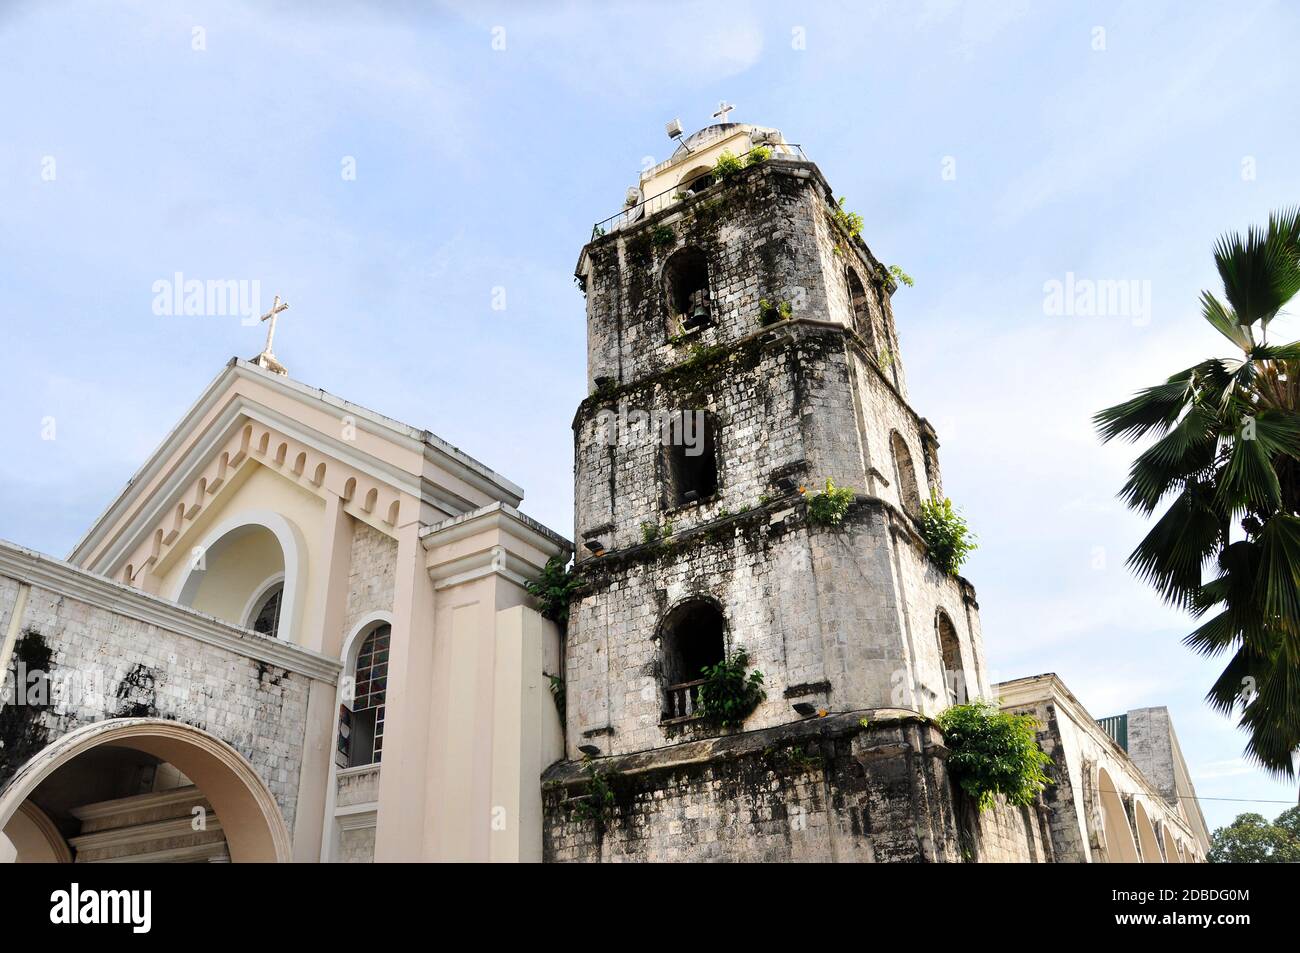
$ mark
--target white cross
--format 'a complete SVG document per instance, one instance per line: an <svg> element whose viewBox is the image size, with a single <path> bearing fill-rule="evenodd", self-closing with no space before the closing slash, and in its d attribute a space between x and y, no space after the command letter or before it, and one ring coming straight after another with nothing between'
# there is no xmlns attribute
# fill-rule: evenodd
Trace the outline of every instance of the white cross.
<svg viewBox="0 0 1300 953"><path fill-rule="evenodd" d="M723 123L728 122L727 114L735 108L735 107L724 100L719 103L719 110L713 114L713 118L718 118Z"/></svg>
<svg viewBox="0 0 1300 953"><path fill-rule="evenodd" d="M269 356L273 356L272 345L277 315L289 307L287 303L282 303L279 296L275 295L272 308L265 314L261 316L260 321L269 321L268 330L268 335L264 351L263 353Z"/></svg>

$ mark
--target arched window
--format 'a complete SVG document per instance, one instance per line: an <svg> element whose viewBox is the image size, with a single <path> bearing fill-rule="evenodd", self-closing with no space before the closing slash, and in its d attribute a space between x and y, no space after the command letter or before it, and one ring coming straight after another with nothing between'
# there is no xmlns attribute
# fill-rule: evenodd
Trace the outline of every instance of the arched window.
<svg viewBox="0 0 1300 953"><path fill-rule="evenodd" d="M386 700L386 689L391 629L388 623L380 623L363 639L357 653L353 697L351 707L344 705L340 713L339 746L349 768L380 763L382 755Z"/></svg>
<svg viewBox="0 0 1300 953"><path fill-rule="evenodd" d="M703 669L717 664L725 658L725 621L719 608L711 602L701 599L688 602L672 610L663 622L661 629L662 674L665 687L662 720L669 720L692 717L696 712L699 685L703 680Z"/></svg>
<svg viewBox="0 0 1300 953"><path fill-rule="evenodd" d="M916 479L916 473L911 454L906 442L897 431L892 431L890 437L891 448L900 501L903 507L909 514L919 517L921 510L921 501Z"/></svg>
<svg viewBox="0 0 1300 953"><path fill-rule="evenodd" d="M937 616L936 624L942 660L944 680L949 705L964 704L968 696L966 678L961 658L960 642L955 628L950 618L944 611L940 610Z"/></svg>
<svg viewBox="0 0 1300 953"><path fill-rule="evenodd" d="M853 318L853 327L864 340L873 358L878 357L875 348L875 336L866 291L859 277L853 269L848 269L848 287Z"/></svg>
<svg viewBox="0 0 1300 953"><path fill-rule="evenodd" d="M281 582L270 587L258 600L248 620L247 627L261 634L275 637L279 629L283 591L283 583Z"/></svg>
<svg viewBox="0 0 1300 953"><path fill-rule="evenodd" d="M714 423L709 414L702 410L677 412L672 415L663 434L667 484L666 502L667 506L679 506L707 499L718 490L718 468L713 436Z"/></svg>
<svg viewBox="0 0 1300 953"><path fill-rule="evenodd" d="M712 304L709 291L709 271L707 259L702 250L694 247L685 247L673 254L664 267L664 288L670 319L670 333L674 334L703 327L712 321Z"/></svg>

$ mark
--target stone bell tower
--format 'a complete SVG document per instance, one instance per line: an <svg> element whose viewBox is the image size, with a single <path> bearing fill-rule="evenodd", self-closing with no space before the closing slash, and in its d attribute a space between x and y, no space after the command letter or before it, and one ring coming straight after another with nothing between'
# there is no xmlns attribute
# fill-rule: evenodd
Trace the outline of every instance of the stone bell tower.
<svg viewBox="0 0 1300 953"><path fill-rule="evenodd" d="M704 744L703 762L755 732L782 742L839 722L855 740L841 742L837 758L864 744L863 714L891 708L924 736L925 720L961 697L989 694L973 588L930 562L916 524L922 499L941 488L935 431L909 405L891 303L895 283L843 214L819 168L775 129L724 121L681 138L672 157L644 172L620 213L596 226L575 272L587 304L589 394L575 413L575 535L584 587L572 608L566 647L567 741L569 758L651 758L666 748ZM742 647L764 677L766 697L738 729L719 730L694 712L701 669ZM828 480L854 491L854 500L839 525L818 524L809 514L808 501ZM566 850L562 824L547 848L558 857ZM947 843L952 827L937 822L931 845ZM910 831L920 823L902 805L899 823Z"/></svg>

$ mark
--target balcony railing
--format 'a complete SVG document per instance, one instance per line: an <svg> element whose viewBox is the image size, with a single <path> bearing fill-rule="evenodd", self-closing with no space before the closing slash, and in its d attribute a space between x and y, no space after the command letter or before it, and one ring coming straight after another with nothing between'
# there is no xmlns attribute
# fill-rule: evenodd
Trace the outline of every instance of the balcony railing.
<svg viewBox="0 0 1300 953"><path fill-rule="evenodd" d="M653 215L677 202L679 195L692 195L688 190L691 183L680 183L674 187L644 199L636 204L625 207L622 211L596 223L593 227L591 236L592 240L613 231L626 228ZM807 159L800 145L789 143L759 143L773 150L769 161L801 161Z"/></svg>
<svg viewBox="0 0 1300 953"><path fill-rule="evenodd" d="M698 717L699 693L700 686L704 684L707 679L699 679L667 686L665 693L666 707L661 721L668 722L692 719Z"/></svg>

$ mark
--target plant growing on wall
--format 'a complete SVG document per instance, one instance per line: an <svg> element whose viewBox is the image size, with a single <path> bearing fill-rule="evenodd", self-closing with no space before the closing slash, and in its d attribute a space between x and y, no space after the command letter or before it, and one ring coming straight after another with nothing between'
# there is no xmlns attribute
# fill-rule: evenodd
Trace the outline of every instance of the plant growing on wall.
<svg viewBox="0 0 1300 953"><path fill-rule="evenodd" d="M676 235L672 226L665 224L660 224L653 229L651 235L651 240L654 246L658 248L663 248L674 244L676 240Z"/></svg>
<svg viewBox="0 0 1300 953"><path fill-rule="evenodd" d="M745 159L746 166L754 166L762 163L771 158L772 150L765 146L756 146L747 153Z"/></svg>
<svg viewBox="0 0 1300 953"><path fill-rule="evenodd" d="M565 681L559 676L543 672L544 676L549 680L549 689L558 713L562 726L567 725L566 693Z"/></svg>
<svg viewBox="0 0 1300 953"><path fill-rule="evenodd" d="M554 556L545 564L539 579L525 583L528 592L538 600L538 610L543 617L554 622L563 629L567 627L570 601L574 592L581 584L581 580L564 558Z"/></svg>
<svg viewBox="0 0 1300 953"><path fill-rule="evenodd" d="M739 727L743 722L766 697L763 673L756 669L746 674L750 659L744 647L738 647L734 653L712 666L706 666L703 670L704 683L699 687L696 712L704 719L713 721L722 727Z"/></svg>
<svg viewBox="0 0 1300 953"><path fill-rule="evenodd" d="M792 306L790 301L782 301L778 303L774 303L764 298L759 301L760 316L759 321L761 326L767 326L792 317Z"/></svg>
<svg viewBox="0 0 1300 953"><path fill-rule="evenodd" d="M595 821L598 827L603 827L611 813L615 802L615 797L613 789L606 774L597 770L594 763L587 759L585 766L587 778L582 795L575 808L575 814L579 819Z"/></svg>
<svg viewBox="0 0 1300 953"><path fill-rule="evenodd" d="M805 489L801 488L806 498L809 521L815 525L837 526L841 523L855 497L855 490L847 487L836 487L832 480L827 478L824 491L808 496Z"/></svg>
<svg viewBox="0 0 1300 953"><path fill-rule="evenodd" d="M900 283L908 287L914 287L914 281L899 265L890 265L887 270L889 275L894 279L896 283Z"/></svg>
<svg viewBox="0 0 1300 953"><path fill-rule="evenodd" d="M859 237L864 224L862 216L855 212L848 211L845 207L845 197L840 197L833 211L833 218L836 224L854 238Z"/></svg>
<svg viewBox="0 0 1300 953"><path fill-rule="evenodd" d="M1011 804L1017 806L1031 806L1041 791L1052 781L1043 769L1052 761L1040 748L1036 740L1037 721L1031 716L1006 713L985 700L949 707L936 718L949 749L948 766L961 790L973 800L981 812L993 806L999 793Z"/></svg>
<svg viewBox="0 0 1300 953"><path fill-rule="evenodd" d="M940 499L932 491L930 499L921 503L921 533L927 545L931 560L947 574L956 575L970 553L977 548L974 535L970 530L964 518L957 512L948 498Z"/></svg>
<svg viewBox="0 0 1300 953"><path fill-rule="evenodd" d="M728 150L724 150L718 157L712 172L715 181L721 181L734 175L745 168L745 159L737 156Z"/></svg>

